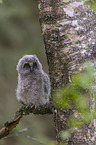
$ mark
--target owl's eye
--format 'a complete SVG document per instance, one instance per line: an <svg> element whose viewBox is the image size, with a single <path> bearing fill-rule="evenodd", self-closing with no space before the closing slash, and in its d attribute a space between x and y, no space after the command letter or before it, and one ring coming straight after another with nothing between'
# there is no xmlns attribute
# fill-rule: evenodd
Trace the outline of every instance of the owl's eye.
<svg viewBox="0 0 96 145"><path fill-rule="evenodd" d="M35 61L33 64L33 68L37 68L37 63Z"/></svg>
<svg viewBox="0 0 96 145"><path fill-rule="evenodd" d="M30 67L29 63L25 63L23 67L25 69L29 69Z"/></svg>

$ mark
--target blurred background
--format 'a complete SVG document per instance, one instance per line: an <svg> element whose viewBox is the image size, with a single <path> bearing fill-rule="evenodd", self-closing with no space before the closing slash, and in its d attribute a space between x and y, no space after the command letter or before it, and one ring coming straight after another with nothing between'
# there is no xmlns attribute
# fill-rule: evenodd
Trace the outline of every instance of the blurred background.
<svg viewBox="0 0 96 145"><path fill-rule="evenodd" d="M38 57L43 66L44 71L48 73L48 69L45 52L44 51L44 47L41 32L39 23L38 14L37 1L35 0L3 0L3 2L0 6L0 128L2 128L4 123L7 121L11 121L14 115L14 114L21 105L17 100L16 98L17 76L16 66L18 62L18 61L23 55L28 54L36 54ZM30 114L29 116L23 117L17 127L13 130L9 136L1 140L0 141L0 145L13 145L11 144L18 145L38 145L42 143L46 145L46 144L52 140L55 140L55 135L53 118L52 115L36 115Z"/></svg>

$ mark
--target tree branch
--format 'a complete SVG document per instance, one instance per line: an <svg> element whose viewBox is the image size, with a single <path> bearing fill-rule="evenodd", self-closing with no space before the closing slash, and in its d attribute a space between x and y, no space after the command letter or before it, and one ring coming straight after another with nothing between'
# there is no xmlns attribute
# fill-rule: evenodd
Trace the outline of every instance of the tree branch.
<svg viewBox="0 0 96 145"><path fill-rule="evenodd" d="M24 115L27 115L31 113L36 114L34 115L39 114L43 115L46 114L52 114L53 110L52 112L53 108L54 107L50 104L48 104L37 106L37 107L31 104L27 105L25 105L21 106L15 114L15 115L12 121L8 122L8 120L4 125L4 126L0 131L0 139L3 138L9 134L11 130L15 128L21 119Z"/></svg>

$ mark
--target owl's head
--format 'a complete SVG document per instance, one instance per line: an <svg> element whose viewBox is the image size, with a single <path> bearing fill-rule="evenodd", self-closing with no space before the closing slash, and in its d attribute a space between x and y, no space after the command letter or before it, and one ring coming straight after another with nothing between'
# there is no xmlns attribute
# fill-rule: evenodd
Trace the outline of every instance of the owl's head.
<svg viewBox="0 0 96 145"><path fill-rule="evenodd" d="M19 61L17 67L17 69L18 73L23 74L30 74L34 73L39 72L40 69L41 71L42 67L42 66L39 60L36 55L24 55Z"/></svg>

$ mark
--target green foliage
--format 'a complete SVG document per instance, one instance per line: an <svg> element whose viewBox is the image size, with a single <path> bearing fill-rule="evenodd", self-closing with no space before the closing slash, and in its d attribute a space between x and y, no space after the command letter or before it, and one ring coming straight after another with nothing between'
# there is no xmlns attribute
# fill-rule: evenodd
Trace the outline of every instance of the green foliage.
<svg viewBox="0 0 96 145"><path fill-rule="evenodd" d="M96 0L91 1L93 0L88 0L84 2L92 8L92 9L96 11Z"/></svg>
<svg viewBox="0 0 96 145"><path fill-rule="evenodd" d="M83 109L84 111L84 107L86 110L87 108L86 100L87 101L86 95L88 95L88 93L92 90L91 86L94 78L93 73L93 67L89 64L84 71L75 75L74 76L72 79L71 83L64 87L59 90L57 90L56 94L53 96L55 96L54 99L56 106L58 106L62 108L67 108L71 105L75 104L77 109L79 106L80 108L78 109L82 110Z"/></svg>
<svg viewBox="0 0 96 145"><path fill-rule="evenodd" d="M91 104L90 101L90 96L91 98L94 92L95 97L96 96L94 91L93 93L92 85L95 85L93 84L94 78L94 69L91 63L87 64L84 70L80 73L74 75L71 80L73 80L67 86L63 87L57 91L54 95L54 101L57 108L61 109L61 108L65 109L69 109L69 108L73 107L75 111L69 118L68 124L70 127L70 129L61 133L61 137L64 139L69 137L71 134L71 133L75 131L75 128L79 128L85 123L87 123L92 122L90 121L94 119L94 110L92 113L92 111L89 104ZM96 109L96 106L95 107Z"/></svg>
<svg viewBox="0 0 96 145"><path fill-rule="evenodd" d="M70 130L66 130L68 131L63 131L60 133L60 137L64 139L66 139L70 136L72 131Z"/></svg>

